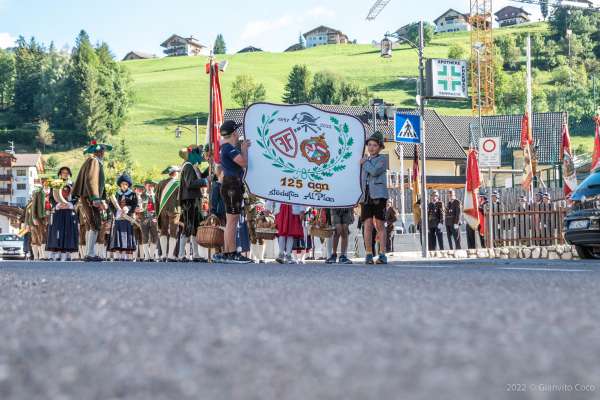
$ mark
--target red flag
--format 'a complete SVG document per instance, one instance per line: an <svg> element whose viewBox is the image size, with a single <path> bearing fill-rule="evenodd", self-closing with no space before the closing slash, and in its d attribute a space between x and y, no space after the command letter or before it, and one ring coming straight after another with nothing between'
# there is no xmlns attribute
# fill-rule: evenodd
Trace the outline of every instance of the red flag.
<svg viewBox="0 0 600 400"><path fill-rule="evenodd" d="M572 156L572 151L567 121L563 121L562 137L561 144L561 150L560 157L563 164L563 190L566 198L575 190L577 183L576 172Z"/></svg>
<svg viewBox="0 0 600 400"><path fill-rule="evenodd" d="M521 148L524 149L526 148L528 144L532 144L533 140L529 122L529 116L527 112L526 111L522 118L521 131Z"/></svg>
<svg viewBox="0 0 600 400"><path fill-rule="evenodd" d="M219 67L215 62L212 66L212 77L210 85L212 96L210 100L211 104L211 114L209 117L209 126L207 127L210 143L212 144L213 156L214 163L220 163L220 141L221 137L220 132L220 127L222 124L224 119L223 114L222 97L219 78ZM210 74L211 64L207 64L206 69Z"/></svg>
<svg viewBox="0 0 600 400"><path fill-rule="evenodd" d="M465 220L473 230L480 229L481 234L483 234L484 225L483 214L480 212L478 203L479 191L481 184L480 174L476 150L470 149L468 153L466 176L466 186L464 204L464 216Z"/></svg>
<svg viewBox="0 0 600 400"><path fill-rule="evenodd" d="M592 157L592 162L590 171L594 171L596 169L600 167L600 116L594 117L595 125L595 132L594 147Z"/></svg>

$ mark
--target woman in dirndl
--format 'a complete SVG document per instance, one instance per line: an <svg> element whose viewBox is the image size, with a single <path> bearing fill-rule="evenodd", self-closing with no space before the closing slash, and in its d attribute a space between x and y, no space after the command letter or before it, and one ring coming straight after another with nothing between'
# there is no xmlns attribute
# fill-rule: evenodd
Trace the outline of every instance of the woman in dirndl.
<svg viewBox="0 0 600 400"><path fill-rule="evenodd" d="M313 239L310 233L310 228L314 219L313 209L308 208L300 215L303 231L303 238L295 239L293 247L297 263L301 264L305 264L306 255L312 250L313 246Z"/></svg>
<svg viewBox="0 0 600 400"><path fill-rule="evenodd" d="M132 180L128 175L124 174L117 179L117 184L119 188L115 196L111 199L114 218L111 234L109 248L115 255L115 259L119 260L132 260L135 251L137 247L133 225L135 223L134 214L138 204L137 195L131 190Z"/></svg>
<svg viewBox="0 0 600 400"><path fill-rule="evenodd" d="M302 224L302 216L305 211L305 207L283 203L269 201L267 204L267 210L271 213L275 215L275 222L277 230L278 243L279 247L279 254L275 261L282 264L289 264L293 263L292 254L295 240L304 238L304 232Z"/></svg>
<svg viewBox="0 0 600 400"><path fill-rule="evenodd" d="M71 253L78 252L79 238L79 224L75 209L75 205L78 199L73 199L71 195L72 183L71 178L72 174L70 168L66 167L60 167L58 174L58 178L62 180L65 185L61 188L53 188L51 192L50 203L53 211L48 230L48 235L47 248L52 260L71 261Z"/></svg>

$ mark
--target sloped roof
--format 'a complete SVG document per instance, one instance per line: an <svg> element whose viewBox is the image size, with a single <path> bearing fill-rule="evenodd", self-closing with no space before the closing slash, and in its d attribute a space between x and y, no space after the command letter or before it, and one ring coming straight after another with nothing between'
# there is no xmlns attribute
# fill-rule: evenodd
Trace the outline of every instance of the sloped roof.
<svg viewBox="0 0 600 400"><path fill-rule="evenodd" d="M131 54L132 54L142 59L149 59L157 57L153 54L148 53L139 51L129 51L131 52L127 53L123 59L125 59Z"/></svg>
<svg viewBox="0 0 600 400"><path fill-rule="evenodd" d="M538 163L546 165L551 165L560 163L560 150L562 134L562 124L567 115L566 113L558 112L547 112L543 113L534 113L532 120L534 142L534 146L537 152ZM483 137L501 137L502 148L504 155L503 160L510 159L512 151L520 148L522 115L500 115L496 116L486 116L482 117ZM469 135L473 136L474 143L478 143L480 138L478 119L474 117L469 126L470 131ZM464 137L466 133L462 132L457 137Z"/></svg>
<svg viewBox="0 0 600 400"><path fill-rule="evenodd" d="M252 46L247 46L236 53L240 53L257 52L262 52L263 50L259 48Z"/></svg>
<svg viewBox="0 0 600 400"><path fill-rule="evenodd" d="M43 164L42 159L42 155L39 153L27 153L19 154L15 154L16 161L14 165L16 167L38 167Z"/></svg>
<svg viewBox="0 0 600 400"><path fill-rule="evenodd" d="M443 19L446 15L452 12L453 12L464 17L468 19L469 15L470 14L461 13L454 9L451 8L434 20L434 22L437 26L439 20Z"/></svg>
<svg viewBox="0 0 600 400"><path fill-rule="evenodd" d="M188 38L183 37L179 35L173 34L161 44L161 47L166 47L168 42L169 42L173 39L177 38L182 40L190 44L194 45L198 47L206 47L206 46L202 44L196 39L192 36Z"/></svg>
<svg viewBox="0 0 600 400"><path fill-rule="evenodd" d="M328 32L329 33L337 33L343 35L345 35L339 30L335 29L322 25L321 25L303 34L305 37L316 31L320 30L324 30Z"/></svg>
<svg viewBox="0 0 600 400"><path fill-rule="evenodd" d="M522 8L518 7L510 6L506 6L501 9L494 14L497 18L498 20L502 20L512 18L515 16L523 14L526 16L531 15L531 14ZM511 15L514 13L516 15Z"/></svg>
<svg viewBox="0 0 600 400"><path fill-rule="evenodd" d="M289 47L284 51L286 52L290 52L302 50L304 49L304 47L303 45L299 43L295 43L295 44Z"/></svg>
<svg viewBox="0 0 600 400"><path fill-rule="evenodd" d="M452 134L449 130L445 128L440 117L435 110L427 109L425 113L425 122L427 126L426 141L427 141L426 152L427 159L450 160L462 160L466 159L465 153L460 145L452 138ZM313 106L324 111L342 113L354 116L361 120L365 127L367 138L373 133L372 120L372 111L370 107L360 106L332 105L325 105L313 104ZM381 131L386 137L386 140L391 140L394 134L394 119L381 119L377 118L377 130ZM238 123L243 124L245 109L229 109L224 111L224 120L231 119ZM414 145L407 144L405 145L398 144L398 146L404 146L404 153L407 158L412 157ZM413 109L397 109L400 111L417 115L419 110Z"/></svg>

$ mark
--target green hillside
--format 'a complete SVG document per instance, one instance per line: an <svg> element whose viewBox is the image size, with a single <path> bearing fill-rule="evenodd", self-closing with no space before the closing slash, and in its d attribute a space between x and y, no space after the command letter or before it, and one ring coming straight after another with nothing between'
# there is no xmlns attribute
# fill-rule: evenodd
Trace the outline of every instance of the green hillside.
<svg viewBox="0 0 600 400"><path fill-rule="evenodd" d="M175 139L174 128L179 124L193 130L194 119L199 115L202 125L200 129L202 143L204 138L206 116L208 111L208 78L205 72L206 57L177 57L157 59L130 61L123 63L130 71L134 81L135 99L126 125L120 134L131 148L134 158L142 169L147 170L155 166L161 168L167 164L178 163L177 150L193 142L195 134L185 129L181 139ZM400 106L415 106L415 81L399 79L415 77L417 73L417 52L405 46L396 49L391 59L379 58L379 50L370 45L333 45L286 53L249 53L224 56L230 63L221 80L225 108L238 107L230 98L231 85L236 76L248 73L265 86L268 101L280 102L288 74L294 64L307 64L313 73L322 70L330 70L368 88L372 95ZM457 43L468 49L470 44L469 33L462 32L436 36L425 52L427 57L446 57L450 46ZM470 104L466 102L457 103L432 103L439 112L446 114L470 114ZM544 22L512 28L495 30L495 35L548 30ZM55 154L62 161L74 166L81 159L80 150Z"/></svg>

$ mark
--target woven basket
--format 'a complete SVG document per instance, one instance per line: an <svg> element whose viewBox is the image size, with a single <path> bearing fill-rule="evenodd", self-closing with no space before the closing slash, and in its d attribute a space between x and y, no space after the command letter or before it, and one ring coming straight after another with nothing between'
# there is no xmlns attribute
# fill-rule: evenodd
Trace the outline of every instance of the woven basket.
<svg viewBox="0 0 600 400"><path fill-rule="evenodd" d="M311 236L325 239L327 238L331 238L334 234L335 229L333 227L325 226L315 226L317 225L310 227L310 232Z"/></svg>
<svg viewBox="0 0 600 400"><path fill-rule="evenodd" d="M197 241L200 246L211 249L218 248L222 248L224 245L224 231L220 224L218 217L212 215L198 228L197 235Z"/></svg>
<svg viewBox="0 0 600 400"><path fill-rule="evenodd" d="M273 228L256 228L255 230L256 234L256 238L259 240L274 240L276 237L277 233L277 229Z"/></svg>

